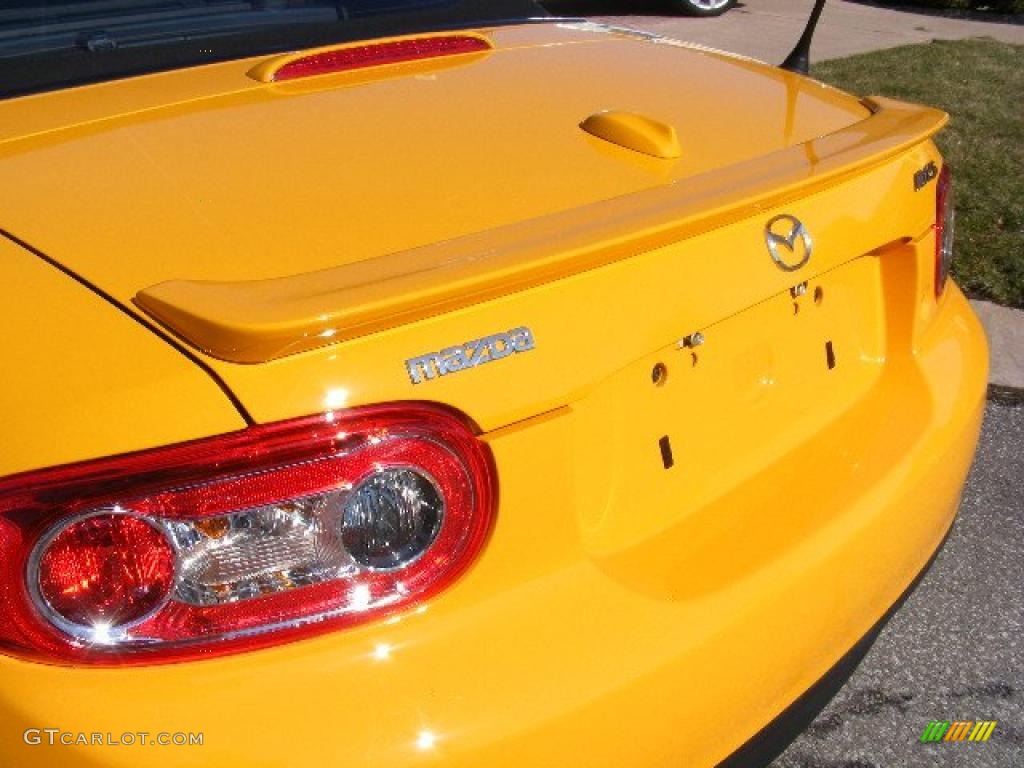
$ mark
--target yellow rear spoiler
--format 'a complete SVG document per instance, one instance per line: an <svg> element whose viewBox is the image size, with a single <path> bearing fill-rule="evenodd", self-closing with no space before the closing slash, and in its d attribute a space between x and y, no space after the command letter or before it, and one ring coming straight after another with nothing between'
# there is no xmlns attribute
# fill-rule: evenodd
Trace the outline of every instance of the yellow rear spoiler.
<svg viewBox="0 0 1024 768"><path fill-rule="evenodd" d="M133 299L138 307L182 338L212 357L239 363L259 363L368 334L514 292L623 259L744 218L881 164L930 137L944 126L949 117L940 111L874 96L863 103L873 112L868 118L829 135L755 159L659 187L447 241L316 272L265 280L224 282L171 280L140 290Z"/></svg>

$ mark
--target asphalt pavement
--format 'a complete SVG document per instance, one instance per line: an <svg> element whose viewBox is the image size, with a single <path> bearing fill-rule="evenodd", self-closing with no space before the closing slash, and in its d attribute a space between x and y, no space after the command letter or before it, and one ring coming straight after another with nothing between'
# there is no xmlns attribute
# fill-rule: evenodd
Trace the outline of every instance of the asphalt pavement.
<svg viewBox="0 0 1024 768"><path fill-rule="evenodd" d="M910 768L938 766L985 768L1024 766L1024 406L988 405L981 441L952 534L925 578L885 629L859 668L812 725L773 764L773 768ZM921 743L920 738L930 721L998 721L986 743L955 742Z"/></svg>

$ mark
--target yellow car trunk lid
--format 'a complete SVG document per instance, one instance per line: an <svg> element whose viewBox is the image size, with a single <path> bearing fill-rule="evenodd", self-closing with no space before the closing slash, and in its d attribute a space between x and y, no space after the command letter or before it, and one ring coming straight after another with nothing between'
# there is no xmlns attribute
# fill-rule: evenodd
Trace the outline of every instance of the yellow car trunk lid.
<svg viewBox="0 0 1024 768"><path fill-rule="evenodd" d="M246 60L12 100L0 105L1 125L24 124L0 143L0 173L5 179L0 226L134 311L156 319L209 356L208 363L259 422L377 401L421 398L453 404L489 430L578 399L615 371L681 338L880 246L919 234L933 214L932 204L909 185L914 168L936 157L926 145L896 161L943 124L941 112L880 101L870 107L819 84L760 64L584 24L550 24L480 30L492 49L461 56L280 83L254 80L263 59ZM783 212L807 223L814 236L814 260L800 275L778 269L765 249L765 223ZM465 362L433 376L415 375L416 360L455 350ZM498 338L487 365L472 365L476 340ZM174 94L173 103L159 103L154 93Z"/></svg>
<svg viewBox="0 0 1024 768"><path fill-rule="evenodd" d="M830 133L867 117L867 109L846 95L762 65L583 25L551 23L480 30L492 50L279 83L261 83L247 75L262 59L231 62L10 100L0 105L1 226L127 303L142 289L170 280L233 282L283 277L350 265L656 187L685 184L688 179ZM579 123L608 109L637 116L674 128L681 152L677 159L660 159L583 131ZM358 273L368 283L380 276L371 265Z"/></svg>

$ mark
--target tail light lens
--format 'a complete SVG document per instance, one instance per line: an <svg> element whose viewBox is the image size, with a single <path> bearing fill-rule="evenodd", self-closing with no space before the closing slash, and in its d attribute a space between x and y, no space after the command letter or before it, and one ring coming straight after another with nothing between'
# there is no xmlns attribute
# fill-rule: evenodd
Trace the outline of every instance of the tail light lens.
<svg viewBox="0 0 1024 768"><path fill-rule="evenodd" d="M949 164L944 164L937 181L936 192L935 246L935 296L940 296L944 290L949 275L953 254L955 215L951 174L951 170Z"/></svg>
<svg viewBox="0 0 1024 768"><path fill-rule="evenodd" d="M0 650L40 660L105 664L153 663L255 648L375 619L419 603L451 583L480 552L494 517L494 475L489 453L462 418L440 407L417 404L388 404L258 427L201 441L0 479Z"/></svg>
<svg viewBox="0 0 1024 768"><path fill-rule="evenodd" d="M147 521L127 514L106 514L100 513L57 527L38 548L39 555L33 569L37 576L32 585L41 605L48 605L52 614L68 625L81 627L128 626L148 615L167 599L174 587L175 554L165 534Z"/></svg>

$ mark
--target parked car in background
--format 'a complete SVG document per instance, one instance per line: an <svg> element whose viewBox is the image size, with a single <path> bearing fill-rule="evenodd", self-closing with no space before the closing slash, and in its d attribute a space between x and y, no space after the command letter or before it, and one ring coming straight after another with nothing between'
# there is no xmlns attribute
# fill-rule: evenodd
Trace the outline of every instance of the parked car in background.
<svg viewBox="0 0 1024 768"><path fill-rule="evenodd" d="M951 175L931 139L947 120L937 109L835 91L791 71L637 32L544 15L526 2L153 2L15 3L0 16L0 288L4 301L0 468L0 764L24 766L570 766L754 765L768 761L816 697L833 690L939 547L953 520L981 425L988 353L979 323L948 273L952 250ZM165 734L202 734L202 745L159 742Z"/></svg>
<svg viewBox="0 0 1024 768"><path fill-rule="evenodd" d="M721 15L736 5L738 0L664 0L667 9L672 12L701 17L708 17Z"/></svg>

